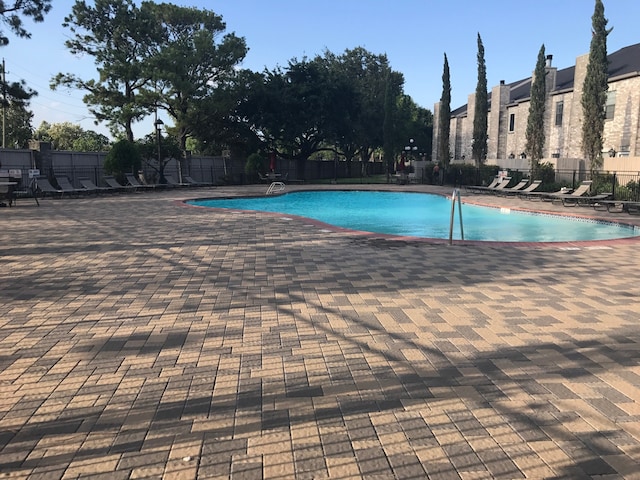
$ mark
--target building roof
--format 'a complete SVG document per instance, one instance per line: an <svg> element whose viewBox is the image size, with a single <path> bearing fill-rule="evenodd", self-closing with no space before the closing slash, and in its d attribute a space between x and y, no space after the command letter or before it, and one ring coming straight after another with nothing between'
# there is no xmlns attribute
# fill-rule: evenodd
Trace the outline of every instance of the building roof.
<svg viewBox="0 0 640 480"><path fill-rule="evenodd" d="M628 74L635 74L640 75L640 43L634 45L628 46L608 55L609 66L608 71L608 75L609 79ZM510 98L508 103L516 103L524 101L530 98L532 76L507 84L510 88ZM574 87L575 65L567 68L557 70L556 77L556 86L550 93L568 90L572 90ZM452 117L466 115L468 103L450 112ZM489 108L491 107L491 92L488 92Z"/></svg>

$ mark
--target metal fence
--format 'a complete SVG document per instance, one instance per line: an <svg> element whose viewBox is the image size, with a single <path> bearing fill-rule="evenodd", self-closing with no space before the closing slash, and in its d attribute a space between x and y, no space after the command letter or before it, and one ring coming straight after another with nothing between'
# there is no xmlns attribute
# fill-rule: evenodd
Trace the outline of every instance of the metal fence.
<svg viewBox="0 0 640 480"><path fill-rule="evenodd" d="M590 194L608 193L616 200L640 201L640 171L597 171L592 174L587 170L554 169L542 172L542 182L541 190L546 191L557 191L564 187L575 188L582 182L588 180L592 181ZM440 183L455 185L487 185L501 171L512 178L511 184L514 185L524 178L528 178L530 174L529 170L507 169L503 170L498 167L478 167L466 165L467 166L451 166L442 177ZM426 175L421 179L425 183L437 183L437 179L433 179L429 169L425 168Z"/></svg>
<svg viewBox="0 0 640 480"><path fill-rule="evenodd" d="M91 179L96 185L104 186L103 178L106 174L103 168L106 152L77 152L48 150L44 153L32 150L0 149L0 158L3 170L21 170L23 186L29 183L29 169L38 169L41 176L47 177L55 186L57 176L66 176L76 188L80 188L80 179ZM253 183L258 180L257 176L247 175L245 171L246 160L242 158L199 156L192 156L180 162L174 159L168 160L163 173L176 179L188 175L198 182L216 185ZM383 162L368 162L363 165L360 161L352 161L349 166L345 161L323 160L308 160L303 163L294 160L278 159L276 163L276 171L290 180L314 181L338 178L364 178L368 175L385 173ZM158 171L149 165L143 164L142 173L149 183L158 183L160 180Z"/></svg>
<svg viewBox="0 0 640 480"><path fill-rule="evenodd" d="M97 185L104 185L103 180L105 173L102 167L106 153L50 151L48 162L38 164L38 153L31 150L0 149L1 170L21 170L23 186L29 183L29 169L40 168L40 174L55 182L56 176L67 176L75 187L80 187L80 179L90 179ZM546 169L542 174L542 190L555 191L565 186L574 188L583 180L592 180L591 194L609 193L617 200L640 201L640 171L599 171L591 175L587 169ZM384 162L348 162L332 160L310 160L300 163L294 160L278 159L276 163L276 171L290 180L302 180L307 182L350 179L359 183L368 181L366 177L387 174ZM258 178L245 173L245 159L224 157L206 157L192 156L180 163L172 158L167 164L164 173L178 179L181 175L188 175L198 182L216 185L235 184L246 184L256 182ZM415 182L427 184L443 184L456 186L489 184L502 168L495 165L477 167L471 164L451 164L445 172L442 168L438 175L434 175L433 162L421 162L420 167L414 172ZM529 176L529 170L507 169L513 184ZM148 166L143 166L143 174L150 183L158 183L158 172Z"/></svg>

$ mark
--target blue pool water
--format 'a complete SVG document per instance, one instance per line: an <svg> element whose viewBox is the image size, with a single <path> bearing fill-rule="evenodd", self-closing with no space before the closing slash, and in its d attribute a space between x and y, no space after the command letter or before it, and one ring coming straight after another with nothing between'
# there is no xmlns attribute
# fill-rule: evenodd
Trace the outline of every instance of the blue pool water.
<svg viewBox="0 0 640 480"><path fill-rule="evenodd" d="M402 192L350 191L307 191L289 193L277 196L263 197L192 200L190 204L211 207L284 213L311 218L332 225L362 231L407 236L448 239L451 214L451 199L440 195ZM533 214L511 210L462 204L462 215L465 240L516 242L543 242L599 240L622 238L640 235L640 229L629 226L555 215ZM456 204L453 239L460 239L459 211Z"/></svg>

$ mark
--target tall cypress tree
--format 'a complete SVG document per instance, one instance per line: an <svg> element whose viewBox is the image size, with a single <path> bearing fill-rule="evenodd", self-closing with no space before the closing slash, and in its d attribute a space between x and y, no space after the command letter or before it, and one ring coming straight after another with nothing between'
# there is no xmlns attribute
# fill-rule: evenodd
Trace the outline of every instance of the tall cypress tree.
<svg viewBox="0 0 640 480"><path fill-rule="evenodd" d="M443 162L445 169L448 165L450 160L450 130L451 108L451 90L449 66L446 52L444 55L444 63L442 79L443 83L443 89L440 101L440 105L438 127L439 132L438 139L438 160Z"/></svg>
<svg viewBox="0 0 640 480"><path fill-rule="evenodd" d="M475 160L477 166L479 166L485 161L488 148L487 144L488 138L488 99L486 69L483 44L479 32L477 38L478 50L477 54L478 72L478 79L475 97L475 113L473 127L472 156Z"/></svg>
<svg viewBox="0 0 640 480"><path fill-rule="evenodd" d="M539 51L532 84L530 97L529 112L526 131L526 143L525 150L530 159L530 168L532 177L536 176L540 160L543 156L543 150L545 141L544 126L544 118L546 99L546 90L545 47L543 43Z"/></svg>
<svg viewBox="0 0 640 480"><path fill-rule="evenodd" d="M604 16L604 7L601 0L596 0L594 12L592 19L592 36L588 63L581 100L583 111L582 140L582 148L585 156L588 161L592 173L603 166L602 150L603 144L603 136L608 83L607 37L611 30L606 28L607 21Z"/></svg>

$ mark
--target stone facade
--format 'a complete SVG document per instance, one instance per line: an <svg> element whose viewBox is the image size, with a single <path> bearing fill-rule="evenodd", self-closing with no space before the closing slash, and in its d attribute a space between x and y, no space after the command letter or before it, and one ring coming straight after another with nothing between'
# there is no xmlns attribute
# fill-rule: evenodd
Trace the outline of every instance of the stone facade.
<svg viewBox="0 0 640 480"><path fill-rule="evenodd" d="M560 70L552 66L552 55L547 56L546 77L547 95L544 124L545 136L544 160L556 164L558 159L582 159L582 110L581 99L588 61L588 54L577 57L575 66ZM609 112L613 111L612 117L606 120L603 135L603 157L640 157L640 43L620 50L610 55L609 84ZM505 85L504 81L491 89L488 119L488 163L501 164L500 160L519 158L525 152L527 124L532 77ZM468 95L468 104L454 110L451 115L450 148L453 160L471 160L475 98L474 94ZM434 128L433 147L433 159L438 162L437 147L439 140L439 131ZM438 125L439 103L434 107L434 125Z"/></svg>

